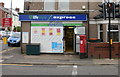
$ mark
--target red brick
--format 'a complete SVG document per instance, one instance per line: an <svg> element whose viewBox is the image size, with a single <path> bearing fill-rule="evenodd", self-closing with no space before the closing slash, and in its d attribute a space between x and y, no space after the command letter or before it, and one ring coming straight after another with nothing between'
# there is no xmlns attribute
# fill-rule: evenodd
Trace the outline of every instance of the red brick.
<svg viewBox="0 0 120 77"><path fill-rule="evenodd" d="M4 11L0 9L0 25L2 25L2 19L3 19L5 15ZM0 6L3 7L4 7L4 3L0 3Z"/></svg>
<svg viewBox="0 0 120 77"><path fill-rule="evenodd" d="M88 56L94 55L93 56L93 58L109 58L109 44L107 43L89 43L88 46ZM120 43L113 43L112 48L113 46L112 51L112 58L117 58L120 51L119 52L120 48ZM120 57L120 56L119 55L119 57Z"/></svg>

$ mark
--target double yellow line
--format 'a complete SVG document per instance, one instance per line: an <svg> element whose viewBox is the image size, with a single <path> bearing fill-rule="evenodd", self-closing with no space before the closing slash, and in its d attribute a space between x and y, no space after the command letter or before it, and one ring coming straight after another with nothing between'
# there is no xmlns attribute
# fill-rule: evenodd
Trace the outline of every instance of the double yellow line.
<svg viewBox="0 0 120 77"><path fill-rule="evenodd" d="M0 64L1 65L2 65L6 66L4 65L9 66L32 66L34 65L29 65L25 64L27 65L23 64Z"/></svg>
<svg viewBox="0 0 120 77"><path fill-rule="evenodd" d="M4 50L2 51L0 51L0 53L3 53L9 51L16 49L18 48L14 47L13 48Z"/></svg>

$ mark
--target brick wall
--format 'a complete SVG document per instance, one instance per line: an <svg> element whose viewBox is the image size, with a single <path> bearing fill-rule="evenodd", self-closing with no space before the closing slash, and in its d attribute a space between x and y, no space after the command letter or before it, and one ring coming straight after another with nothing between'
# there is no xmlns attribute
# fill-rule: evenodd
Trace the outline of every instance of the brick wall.
<svg viewBox="0 0 120 77"><path fill-rule="evenodd" d="M24 10L43 10L44 6L43 8L43 2L39 1L41 2L25 2L24 5Z"/></svg>
<svg viewBox="0 0 120 77"><path fill-rule="evenodd" d="M24 2L24 10L44 10L44 2L41 0L37 1L39 2ZM82 6L85 6L87 8L84 10L88 10L88 2L81 2L77 1L79 2L75 2L72 0L70 0L69 5L69 10L82 10ZM90 15L89 15L91 20L92 18L93 20L93 17L99 14L99 10L98 12L97 10L101 9L97 6L102 3L100 2L89 2L89 8L90 10L94 10L95 11L90 11ZM55 4L55 10L59 10L59 7L58 9L59 4L57 0L54 1L56 1ZM61 5L61 7L62 7L62 6Z"/></svg>
<svg viewBox="0 0 120 77"><path fill-rule="evenodd" d="M2 18L4 18L4 11L0 9L0 25L2 25ZM0 3L0 6L4 7L4 3Z"/></svg>
<svg viewBox="0 0 120 77"><path fill-rule="evenodd" d="M88 56L92 58L109 58L109 43L88 43ZM119 54L120 56L120 43L113 43L112 46L112 58L118 58L118 55L120 58Z"/></svg>
<svg viewBox="0 0 120 77"><path fill-rule="evenodd" d="M30 39L31 41L30 36L30 30L31 32L30 27L30 23L32 22L26 21L24 22L23 20L22 22L21 26L22 24L22 30L21 28L22 32L28 32L29 34L29 42L30 44ZM22 40L21 43L21 49L22 53L25 53L26 51L26 47L27 43L22 43Z"/></svg>

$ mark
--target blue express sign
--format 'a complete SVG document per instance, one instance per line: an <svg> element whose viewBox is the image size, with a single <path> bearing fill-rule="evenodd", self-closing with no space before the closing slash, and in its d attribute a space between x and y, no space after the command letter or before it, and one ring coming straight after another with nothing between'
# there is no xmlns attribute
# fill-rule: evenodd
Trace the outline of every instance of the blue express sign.
<svg viewBox="0 0 120 77"><path fill-rule="evenodd" d="M46 14L48 15L20 15L19 18L20 21L87 21L87 15L85 14L64 14L66 15L61 14L57 15L59 14L50 15Z"/></svg>

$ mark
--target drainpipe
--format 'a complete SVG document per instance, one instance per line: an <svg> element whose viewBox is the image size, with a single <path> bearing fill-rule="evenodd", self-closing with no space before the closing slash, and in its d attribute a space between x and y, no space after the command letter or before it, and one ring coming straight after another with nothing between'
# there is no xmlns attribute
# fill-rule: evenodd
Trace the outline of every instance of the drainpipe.
<svg viewBox="0 0 120 77"><path fill-rule="evenodd" d="M90 9L89 0L88 1L88 33L87 40L89 40L90 35L89 30L90 26L89 28L90 24L90 22L89 24L90 20L90 16L89 18L90 10L89 12ZM88 56L89 48L89 44L87 42L87 58Z"/></svg>

